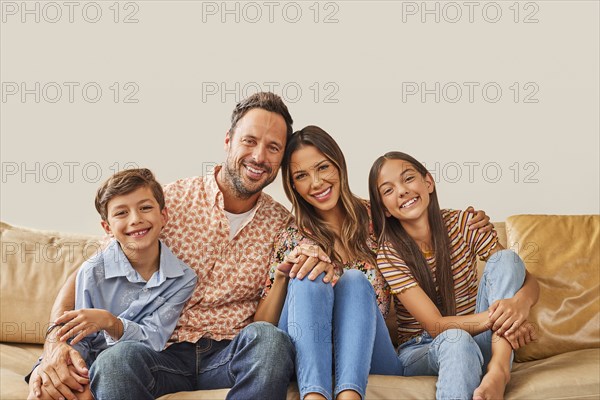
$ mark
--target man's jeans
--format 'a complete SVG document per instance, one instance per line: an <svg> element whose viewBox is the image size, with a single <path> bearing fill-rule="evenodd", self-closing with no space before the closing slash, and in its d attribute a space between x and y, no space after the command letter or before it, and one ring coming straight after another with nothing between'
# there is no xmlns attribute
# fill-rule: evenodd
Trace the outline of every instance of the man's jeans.
<svg viewBox="0 0 600 400"><path fill-rule="evenodd" d="M383 317L378 308L374 289L362 272L355 270L346 270L334 287L322 282L323 273L312 282L306 278L302 280L294 279L290 280L286 299L279 323L280 329L288 332L296 348L296 365L298 385L301 399L308 393L320 393L328 399L332 399L332 359L335 352L335 381L334 398L341 391L349 389L356 391L364 398L369 373L388 375L402 375L402 369L392 343Z"/></svg>
<svg viewBox="0 0 600 400"><path fill-rule="evenodd" d="M293 373L294 348L287 334L265 322L256 322L247 326L232 340L215 341L208 339L201 339L195 344L186 342L174 344L161 352L156 352L139 342L127 341L119 343L101 353L90 369L91 390L97 400L132 399L153 399L168 393L206 389L232 388L227 395L227 399L285 399L289 383Z"/></svg>
<svg viewBox="0 0 600 400"><path fill-rule="evenodd" d="M459 329L447 329L434 339L426 332L402 344L399 350L399 357L404 369L404 376L427 375L438 375L436 399L471 399L474 391L480 384L483 372L487 370L487 365L491 358L492 331L488 330L473 337L466 331ZM494 301L513 297L522 286L525 278L525 266L517 254L510 250L502 250L491 256L487 263L479 286L476 304L476 313L486 311Z"/></svg>

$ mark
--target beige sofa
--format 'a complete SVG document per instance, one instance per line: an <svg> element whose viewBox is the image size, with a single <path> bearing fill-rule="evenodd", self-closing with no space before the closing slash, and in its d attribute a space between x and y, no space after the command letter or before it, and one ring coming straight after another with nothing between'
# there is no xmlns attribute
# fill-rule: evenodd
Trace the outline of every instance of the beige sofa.
<svg viewBox="0 0 600 400"><path fill-rule="evenodd" d="M517 351L511 381L506 392L506 399L600 399L600 319L599 314L600 248L600 216L551 216L519 215L510 217L504 222L495 224L502 242L520 254L530 271L538 278L541 288L540 300L532 312L531 320L538 328L540 337L539 341ZM0 399L25 399L28 388L22 379L41 352L44 333L49 323L49 313L56 294L69 274L97 249L97 237L25 229L1 223L2 259L0 273L0 300L2 330L0 340ZM409 377L369 376L367 399L433 399L435 395L435 377ZM223 399L227 393L227 389L212 391L182 392L163 396L162 399ZM299 398L296 387L292 384L288 392L288 399Z"/></svg>

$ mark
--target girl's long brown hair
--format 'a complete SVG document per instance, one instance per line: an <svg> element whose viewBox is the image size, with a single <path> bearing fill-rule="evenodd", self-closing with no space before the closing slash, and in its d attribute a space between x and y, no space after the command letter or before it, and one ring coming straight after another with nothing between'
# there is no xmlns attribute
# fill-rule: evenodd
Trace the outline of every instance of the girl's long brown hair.
<svg viewBox="0 0 600 400"><path fill-rule="evenodd" d="M417 243L408 234L397 219L392 216L386 217L382 199L377 186L378 178L382 167L387 160L402 160L411 163L423 178L429 174L428 170L418 161L409 155L401 152L389 152L375 160L369 174L369 192L371 204L373 226L380 247L386 242L390 243L400 257L406 264L420 286L444 316L456 315L456 308L453 277L451 267L449 238L447 228L443 220L435 188L431 194L427 212L432 238L432 242L435 253L436 267L436 280L439 288L438 292L429 266Z"/></svg>
<svg viewBox="0 0 600 400"><path fill-rule="evenodd" d="M363 260L375 265L376 263L374 255L368 244L369 234L369 217L367 208L363 201L352 193L349 188L346 163L342 151L332 137L322 129L316 126L308 126L294 133L288 142L282 164L282 177L285 194L292 204L292 211L295 215L296 223L301 233L319 245L332 260L343 262L340 256L334 249L335 240L338 239L347 255L349 260ZM291 166L291 157L294 152L305 146L313 146L323 153L327 159L337 167L340 177L340 200L345 216L342 226L341 237L337 235L326 221L319 216L314 207L304 200L293 188Z"/></svg>

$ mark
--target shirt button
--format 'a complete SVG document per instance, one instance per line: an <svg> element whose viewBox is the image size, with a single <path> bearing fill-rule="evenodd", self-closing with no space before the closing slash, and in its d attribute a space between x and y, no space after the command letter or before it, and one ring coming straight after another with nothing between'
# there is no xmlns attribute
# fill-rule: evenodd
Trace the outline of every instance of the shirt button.
<svg viewBox="0 0 600 400"><path fill-rule="evenodd" d="M422 340L422 337L420 336L418 336L415 341L418 345L419 342L420 344Z"/></svg>
<svg viewBox="0 0 600 400"><path fill-rule="evenodd" d="M148 292L148 288L144 288L143 290L144 292Z"/></svg>
<svg viewBox="0 0 600 400"><path fill-rule="evenodd" d="M134 314L135 313L131 312L130 311L129 316L133 317L131 316L134 316Z"/></svg>

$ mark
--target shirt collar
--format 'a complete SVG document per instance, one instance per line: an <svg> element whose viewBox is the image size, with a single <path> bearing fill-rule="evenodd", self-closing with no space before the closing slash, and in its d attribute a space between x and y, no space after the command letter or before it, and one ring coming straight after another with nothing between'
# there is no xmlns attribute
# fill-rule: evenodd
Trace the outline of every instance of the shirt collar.
<svg viewBox="0 0 600 400"><path fill-rule="evenodd" d="M142 278L132 266L122 250L117 240L112 240L103 253L103 257L105 273L105 279L117 277L125 277L131 282L143 282ZM148 282L148 287L161 285L167 278L173 278L184 275L181 261L175 257L168 247L164 245L161 240L160 245L161 253L160 251L159 269L151 278Z"/></svg>

